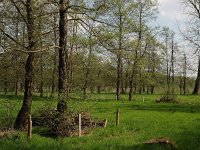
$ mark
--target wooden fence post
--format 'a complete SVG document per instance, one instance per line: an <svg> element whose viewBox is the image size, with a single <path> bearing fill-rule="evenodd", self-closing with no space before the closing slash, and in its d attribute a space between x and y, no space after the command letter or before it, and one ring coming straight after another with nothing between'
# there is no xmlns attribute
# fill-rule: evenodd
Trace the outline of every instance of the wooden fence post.
<svg viewBox="0 0 200 150"><path fill-rule="evenodd" d="M27 138L30 139L32 138L32 122L31 115L29 115L28 118L28 127L27 134Z"/></svg>
<svg viewBox="0 0 200 150"><path fill-rule="evenodd" d="M116 116L116 126L120 125L119 124L119 109L117 109Z"/></svg>
<svg viewBox="0 0 200 150"><path fill-rule="evenodd" d="M81 114L79 114L78 117L79 123L78 121L79 124L78 129L79 131L78 136L80 137L82 133L81 128Z"/></svg>

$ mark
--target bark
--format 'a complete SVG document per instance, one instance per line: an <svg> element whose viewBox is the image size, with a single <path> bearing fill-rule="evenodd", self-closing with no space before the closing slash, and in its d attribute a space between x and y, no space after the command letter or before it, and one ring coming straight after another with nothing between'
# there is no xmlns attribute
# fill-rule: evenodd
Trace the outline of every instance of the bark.
<svg viewBox="0 0 200 150"><path fill-rule="evenodd" d="M25 88L23 104L17 116L17 118L15 122L15 128L18 129L23 129L27 128L27 125L28 117L31 113L32 98L33 92L33 85L34 67L33 63L34 59L34 53L28 53L28 56L25 67ZM33 0L27 0L26 4L27 18L27 22L28 40L28 45L29 43L27 50L30 51L34 51L35 45L36 44L35 39L34 29L35 29L34 23L33 6Z"/></svg>
<svg viewBox="0 0 200 150"><path fill-rule="evenodd" d="M200 56L199 58L198 67L198 71L196 80L195 81L195 86L192 94L197 95L199 92L200 78Z"/></svg>
<svg viewBox="0 0 200 150"><path fill-rule="evenodd" d="M59 5L60 9L59 7L59 60L58 73L59 71L58 80L58 103L57 108L58 112L63 113L67 108L68 89L67 72L67 56L68 56L66 47L67 41L67 13L66 13L68 6L68 0L60 0Z"/></svg>

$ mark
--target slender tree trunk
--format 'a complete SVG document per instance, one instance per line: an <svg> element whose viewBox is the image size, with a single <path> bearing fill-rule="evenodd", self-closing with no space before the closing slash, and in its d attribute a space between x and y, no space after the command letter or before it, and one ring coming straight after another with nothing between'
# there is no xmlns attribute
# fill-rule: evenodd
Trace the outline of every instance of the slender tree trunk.
<svg viewBox="0 0 200 150"><path fill-rule="evenodd" d="M41 53L40 56L40 86L39 84L40 88L39 86L40 97L43 97L43 86L44 82L43 71L43 62L44 64L43 57L43 53ZM41 20L42 19L40 16L39 21L39 28L40 32L42 32L41 23L42 23ZM42 45L42 39L41 34L39 38L40 42L40 46L41 50L42 48L43 43Z"/></svg>
<svg viewBox="0 0 200 150"><path fill-rule="evenodd" d="M117 52L117 74L116 89L116 99L117 101L120 100L120 89L122 78L122 27L123 29L122 25L123 25L122 21L122 17L121 6L119 6L119 33L118 42L119 46Z"/></svg>
<svg viewBox="0 0 200 150"><path fill-rule="evenodd" d="M60 0L59 5L59 13L60 17L59 22L59 64L58 69L59 73L58 78L58 103L57 108L58 112L63 113L67 108L68 89L67 72L67 56L68 56L66 47L67 41L67 10L69 2L68 0Z"/></svg>
<svg viewBox="0 0 200 150"><path fill-rule="evenodd" d="M183 85L182 76L180 76L180 81L179 79L180 84L179 82L179 86L180 96L182 93Z"/></svg>
<svg viewBox="0 0 200 150"><path fill-rule="evenodd" d="M55 89L55 79L57 67L56 65L57 63L56 64L57 60L57 48L54 49L53 65L52 79L51 88L51 93L50 97L54 97ZM56 15L54 15L54 43L56 47L57 45L57 39L56 24Z"/></svg>
<svg viewBox="0 0 200 150"><path fill-rule="evenodd" d="M19 56L17 53L15 57L15 63L16 61L15 66L16 75L15 88L15 96L19 95L18 94L19 88L19 67L18 62ZM18 42L18 37L19 27L18 26L19 24L18 19L19 19L17 16L16 28L16 32L15 37ZM18 44L16 44L16 48L18 48Z"/></svg>
<svg viewBox="0 0 200 150"><path fill-rule="evenodd" d="M129 71L128 73L129 69L130 63L128 60L128 64L125 74L125 85L124 90L126 94L127 92L128 85L129 83L128 84Z"/></svg>
<svg viewBox="0 0 200 150"><path fill-rule="evenodd" d="M7 95L8 89L8 83L7 78L4 82L3 80L4 88L4 95Z"/></svg>
<svg viewBox="0 0 200 150"><path fill-rule="evenodd" d="M97 75L98 79L98 83L97 90L98 93L101 93L101 87L100 78L101 70L99 70Z"/></svg>
<svg viewBox="0 0 200 150"><path fill-rule="evenodd" d="M171 62L172 76L172 94L175 94L175 89L174 84L175 80L175 76L174 63L174 33L172 33L172 49L171 58Z"/></svg>
<svg viewBox="0 0 200 150"><path fill-rule="evenodd" d="M131 101L132 100L133 88L133 82L135 74L135 68L136 70L135 66L136 68L136 63L134 63L133 66L131 77L129 83L129 89L130 87L129 92L129 96L128 100Z"/></svg>
<svg viewBox="0 0 200 150"><path fill-rule="evenodd" d="M39 86L40 97L43 97L43 79L44 81L43 76L43 55L41 52L40 59L40 88Z"/></svg>
<svg viewBox="0 0 200 150"><path fill-rule="evenodd" d="M183 90L184 96L186 93L186 75L187 65L187 61L186 54L184 54L184 63L183 76Z"/></svg>
<svg viewBox="0 0 200 150"><path fill-rule="evenodd" d="M195 81L195 86L192 94L197 95L199 92L200 78L200 58L199 56L198 70L197 77Z"/></svg>

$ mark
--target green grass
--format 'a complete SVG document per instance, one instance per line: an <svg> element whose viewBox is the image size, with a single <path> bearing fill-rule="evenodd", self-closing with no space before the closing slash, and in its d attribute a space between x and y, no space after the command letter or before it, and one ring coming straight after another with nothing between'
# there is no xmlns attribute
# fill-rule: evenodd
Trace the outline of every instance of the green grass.
<svg viewBox="0 0 200 150"><path fill-rule="evenodd" d="M108 128L99 128L91 130L89 134L79 138L78 137L58 138L51 138L40 135L41 131L38 129L33 129L33 137L31 141L27 141L26 137L26 133L20 132L20 135L17 139L13 137L0 139L0 149L42 149L40 150L47 149L71 149L84 150L88 149L103 150L108 149L112 150L119 149L132 149L143 150L170 149L170 147L166 147L162 145L145 145L142 143L153 138L165 137L169 138L175 142L179 150L196 150L200 149L200 96L187 95L185 96L177 96L179 103L168 104L166 103L155 103L155 99L160 97L160 95L134 95L134 100L130 102L127 99L128 95L123 95L121 101L114 101L115 95L111 93L105 93L101 94L92 94L87 97L91 100L84 101L79 99L82 96L77 94L73 95L77 99L72 99L69 104L71 109L75 111L82 110L91 112L93 118L108 119ZM14 119L21 106L23 97L21 96L15 97L11 95L6 96L0 95L0 124L5 124L8 111L5 106L13 107L12 113ZM42 98L34 96L33 101L32 113L35 114L45 106L56 107L56 99ZM120 124L117 128L115 125L115 115L116 109L120 109Z"/></svg>

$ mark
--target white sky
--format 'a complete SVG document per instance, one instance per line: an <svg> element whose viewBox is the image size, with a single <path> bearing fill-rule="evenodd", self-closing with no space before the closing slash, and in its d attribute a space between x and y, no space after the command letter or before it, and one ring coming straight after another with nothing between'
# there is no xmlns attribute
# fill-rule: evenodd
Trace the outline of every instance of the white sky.
<svg viewBox="0 0 200 150"><path fill-rule="evenodd" d="M167 26L171 29L175 31L178 31L178 26L182 27L183 26L183 22L185 17L184 12L184 6L182 2L184 0L158 0L159 6L159 14L157 19L157 23L162 26Z"/></svg>
<svg viewBox="0 0 200 150"><path fill-rule="evenodd" d="M183 44L178 43L181 45L184 45L180 33L180 29L183 31L185 28L186 24L185 20L187 20L187 17L185 13L186 13L184 9L185 9L185 7L183 3L184 0L158 0L159 6L159 14L156 22L157 22L156 24L161 26L166 26L173 30L175 33L176 31L176 37L175 35L176 40L177 40ZM191 48L186 46L185 48L180 48L182 49L186 52L187 56L189 59L190 65L191 63L193 67L191 67L195 70L197 69L197 60L194 56L194 51L191 51ZM188 74L190 75L188 76L196 76L196 71L193 71L190 70Z"/></svg>

